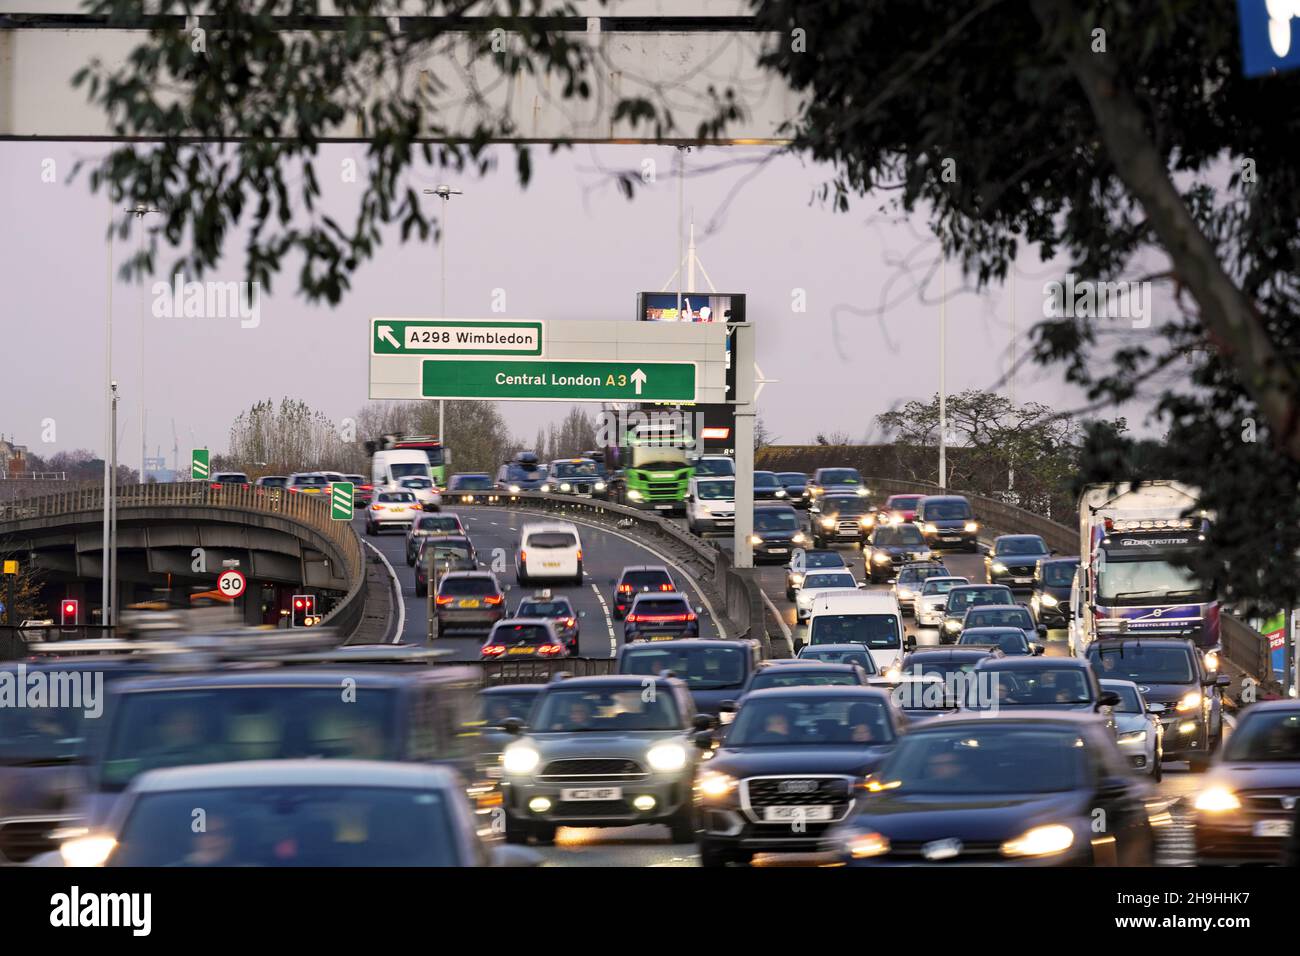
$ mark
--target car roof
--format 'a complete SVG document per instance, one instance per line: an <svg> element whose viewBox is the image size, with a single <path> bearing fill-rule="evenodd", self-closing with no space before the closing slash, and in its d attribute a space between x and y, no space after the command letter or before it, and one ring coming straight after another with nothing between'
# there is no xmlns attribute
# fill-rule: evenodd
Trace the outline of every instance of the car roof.
<svg viewBox="0 0 1300 956"><path fill-rule="evenodd" d="M620 647L620 653L638 650L650 650L658 648L674 649L717 648L740 649L750 649L758 644L757 639L682 638L684 639L675 639L670 642L636 642L629 644L625 644ZM852 645L859 648L863 645Z"/></svg>
<svg viewBox="0 0 1300 956"><path fill-rule="evenodd" d="M972 606L967 613L972 613L991 611L1024 610L1027 614L1029 609L1019 604L985 604Z"/></svg>
<svg viewBox="0 0 1300 956"><path fill-rule="evenodd" d="M1077 658L1065 657L1014 657L990 658L990 661L997 663L997 669L1033 669L1052 668L1081 670L1091 673L1091 665L1086 661ZM981 662L981 667L987 662Z"/></svg>
<svg viewBox="0 0 1300 956"><path fill-rule="evenodd" d="M924 659L945 660L961 660L973 658L983 659L990 656L986 650L956 646L948 646L946 647L918 647L907 653L909 662L918 658Z"/></svg>
<svg viewBox="0 0 1300 956"><path fill-rule="evenodd" d="M465 570L463 571L452 571L443 575L441 579L444 582L451 579L466 579L470 578L489 579L496 580L495 573L491 571L481 570Z"/></svg>
<svg viewBox="0 0 1300 956"><path fill-rule="evenodd" d="M130 786L136 792L159 792L230 787L291 786L360 786L453 789L457 784L456 774L447 768L432 764L336 759L296 759L253 761L194 765L147 771L137 776Z"/></svg>
<svg viewBox="0 0 1300 956"><path fill-rule="evenodd" d="M576 534L578 529L574 523L562 521L544 521L524 524L521 529L520 534L542 533L558 531L572 532Z"/></svg>
<svg viewBox="0 0 1300 956"><path fill-rule="evenodd" d="M748 692L745 696L745 703L767 699L777 699L785 697L821 697L854 696L888 702L891 698L890 692L878 687L863 685L803 685L801 686L762 688ZM844 668L853 668L858 665L835 665Z"/></svg>
<svg viewBox="0 0 1300 956"><path fill-rule="evenodd" d="M1240 719L1245 719L1252 715L1277 711L1282 712L1293 711L1300 712L1300 700L1279 700L1257 701L1244 710Z"/></svg>
<svg viewBox="0 0 1300 956"><path fill-rule="evenodd" d="M1149 637L1133 635L1125 637L1109 637L1096 639L1089 646L1089 651L1093 648L1118 650L1127 645L1136 646L1147 646L1187 648L1193 642L1191 637L1156 636Z"/></svg>
<svg viewBox="0 0 1300 956"><path fill-rule="evenodd" d="M858 653L870 650L865 645L853 643L837 643L835 644L825 644L807 645L802 652L804 654L810 654L823 652L844 653L852 652Z"/></svg>
<svg viewBox="0 0 1300 956"><path fill-rule="evenodd" d="M336 665L280 666L257 669L237 669L178 674L156 674L134 678L115 684L115 691L125 694L143 692L184 691L199 689L241 688L250 686L337 687L340 679L339 668L351 667L350 673L359 684L378 688L403 687L413 676L440 672L440 668L413 668L398 670L369 667L360 668L341 662Z"/></svg>
<svg viewBox="0 0 1300 956"><path fill-rule="evenodd" d="M1118 687L1131 688L1141 695L1141 690L1135 681L1123 679L1104 678L1100 680L1100 684L1103 688L1112 687Z"/></svg>
<svg viewBox="0 0 1300 956"><path fill-rule="evenodd" d="M1066 564L1064 563L1077 564L1081 561L1079 555L1053 556L1049 557L1045 556L1040 559L1040 564L1046 565L1049 564Z"/></svg>
<svg viewBox="0 0 1300 956"><path fill-rule="evenodd" d="M782 672L799 671L823 671L853 673L859 668L858 664L796 658L767 660L761 661L758 670L766 670L778 667Z"/></svg>
<svg viewBox="0 0 1300 956"><path fill-rule="evenodd" d="M544 691L571 687L586 688L612 687L623 689L641 689L648 678L660 683L672 683L683 686L681 681L661 675L634 675L606 674L572 677L553 681L545 686ZM672 644L676 645L681 643L673 640Z"/></svg>
<svg viewBox="0 0 1300 956"><path fill-rule="evenodd" d="M483 688L478 692L480 696L493 696L501 694L523 692L537 694L543 689L546 685L534 683L523 683L515 684L500 684Z"/></svg>
<svg viewBox="0 0 1300 956"><path fill-rule="evenodd" d="M762 512L766 512L795 513L793 506L786 504L756 504L754 509L755 513Z"/></svg>
<svg viewBox="0 0 1300 956"><path fill-rule="evenodd" d="M971 584L957 586L952 590L972 589L970 590L978 589L982 590L995 589L1006 591L1010 591L1009 586L1000 584L987 584L969 583ZM1008 605L999 605L1002 606L1010 606Z"/></svg>
<svg viewBox="0 0 1300 956"><path fill-rule="evenodd" d="M650 600L669 599L677 601L688 601L687 595L680 591L675 590L673 591L646 591L636 592L633 599L633 603L642 600Z"/></svg>
<svg viewBox="0 0 1300 956"><path fill-rule="evenodd" d="M631 572L642 572L647 571L662 572L668 575L668 569L662 565L634 565L632 566L625 566L622 571L622 575Z"/></svg>
<svg viewBox="0 0 1300 956"><path fill-rule="evenodd" d="M971 634L982 635L980 634L999 633L1014 634L1022 636L1024 635L1023 629L1008 625L989 625L985 626L980 626L968 627L963 630L959 640ZM987 606L978 606L982 608Z"/></svg>
<svg viewBox="0 0 1300 956"><path fill-rule="evenodd" d="M1104 718L1100 715L1090 711L1058 710L1026 708L1018 707L1004 711L952 712L937 715L931 719L909 727L908 735L912 736L951 726L986 725L991 722L1025 724L1032 727L1047 724L1070 725L1100 725ZM989 658L1000 663L1025 660L1022 658Z"/></svg>
<svg viewBox="0 0 1300 956"><path fill-rule="evenodd" d="M969 578L965 576L955 575L938 575L926 578L926 583L949 581L950 580L963 581L969 584Z"/></svg>
<svg viewBox="0 0 1300 956"><path fill-rule="evenodd" d="M1014 540L1032 540L1043 541L1042 535L1026 533L1015 533L1013 534L1006 534L995 536L994 543L1005 540L1009 541Z"/></svg>

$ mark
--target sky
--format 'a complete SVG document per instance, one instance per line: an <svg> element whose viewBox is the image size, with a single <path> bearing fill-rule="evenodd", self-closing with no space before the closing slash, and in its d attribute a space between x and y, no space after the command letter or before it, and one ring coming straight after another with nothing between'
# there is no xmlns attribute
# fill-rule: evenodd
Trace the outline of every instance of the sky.
<svg viewBox="0 0 1300 956"><path fill-rule="evenodd" d="M938 250L920 213L908 218L882 207L887 197L865 196L848 213L835 213L815 195L832 170L756 148L714 148L685 155L685 178L674 175L678 154L672 146L583 146L553 154L535 150L533 182L521 189L506 149L499 169L482 178L423 169L412 174L420 188L446 182L464 191L452 199L447 228L447 315L455 318L634 319L637 292L668 288L678 251L679 189L685 221L694 220L699 261L719 292L746 293L764 387L758 412L777 443L806 443L818 432L845 432L857 439L880 438L873 416L911 399L926 399L938 390L939 277L923 299L914 284ZM192 445L224 450L231 420L261 398L299 397L336 420L354 415L367 400L367 331L371 316L438 316L440 256L432 242L401 244L395 229L338 306L312 305L295 292L296 262L289 262L272 293L261 292L259 325L245 329L238 318L154 317L150 290L117 278L112 291L113 367L121 395L120 460L138 468L143 326L143 398L151 457L160 446L170 465L174 420L183 461ZM108 282L107 199L90 191L84 174L69 182L74 161L103 154L103 144L2 142L0 146L0 289L0 377L4 382L0 432L39 454L104 446L104 348ZM947 385L949 392L994 386L1008 369L1013 303L1008 288L964 292L957 266L947 266ZM1014 312L1020 340L1043 314L1044 284L1065 271L1026 250L1018 263ZM325 146L317 163L328 212L349 219L360 190L335 173L361 146ZM1021 365L1015 396L1064 409L1085 405L1082 395L1062 382L1060 369ZM502 407L512 433L529 442L539 427L565 416L566 404L511 402ZM242 234L234 235L212 281L242 280ZM652 169L655 177L629 202L614 184L614 171ZM155 280L170 282L171 258L164 253ZM132 238L113 244L118 263L135 246ZM505 313L491 310L496 291L504 290Z"/></svg>

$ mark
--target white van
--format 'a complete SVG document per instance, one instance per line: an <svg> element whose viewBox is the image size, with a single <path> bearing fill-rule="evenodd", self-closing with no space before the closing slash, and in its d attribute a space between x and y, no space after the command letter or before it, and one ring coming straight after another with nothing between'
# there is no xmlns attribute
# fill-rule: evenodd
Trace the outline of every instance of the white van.
<svg viewBox="0 0 1300 956"><path fill-rule="evenodd" d="M375 492L384 491L412 490L401 487L400 483L403 478L422 478L433 482L428 457L424 450L401 449L377 450L372 457L372 484Z"/></svg>
<svg viewBox="0 0 1300 956"><path fill-rule="evenodd" d="M861 644L867 647L882 673L888 671L903 656L905 633L903 617L896 598L890 591L846 591L819 594L815 597L808 616L806 639L796 639L796 653L806 644L811 647L820 644Z"/></svg>
<svg viewBox="0 0 1300 956"><path fill-rule="evenodd" d="M522 585L543 581L561 581L582 585L582 543L576 526L568 522L527 523L521 530L515 562L517 582Z"/></svg>
<svg viewBox="0 0 1300 956"><path fill-rule="evenodd" d="M718 531L729 531L735 527L735 479L730 477L696 477L690 478L686 503L686 517L688 528L692 533L701 534Z"/></svg>

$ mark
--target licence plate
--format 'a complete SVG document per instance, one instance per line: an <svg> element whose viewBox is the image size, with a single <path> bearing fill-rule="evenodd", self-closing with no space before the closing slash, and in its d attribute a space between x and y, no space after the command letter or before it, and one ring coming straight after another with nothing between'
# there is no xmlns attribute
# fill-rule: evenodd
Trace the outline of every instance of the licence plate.
<svg viewBox="0 0 1300 956"><path fill-rule="evenodd" d="M650 637L650 641L665 641L672 640L676 639L676 635L670 635L655 635Z"/></svg>
<svg viewBox="0 0 1300 956"><path fill-rule="evenodd" d="M530 655L535 653L535 649L531 647L517 647L508 649L508 654L513 655Z"/></svg>
<svg viewBox="0 0 1300 956"><path fill-rule="evenodd" d="M941 540L951 542L960 540L960 536L941 536Z"/></svg>
<svg viewBox="0 0 1300 956"><path fill-rule="evenodd" d="M1288 838L1292 832L1292 821L1284 819L1266 820L1258 821L1254 824L1252 833L1255 837L1268 838Z"/></svg>
<svg viewBox="0 0 1300 956"><path fill-rule="evenodd" d="M813 805L809 806L773 806L764 808L764 819L768 821L793 821L800 820L810 822L829 822L833 817L833 807L829 805Z"/></svg>
<svg viewBox="0 0 1300 956"><path fill-rule="evenodd" d="M657 504L654 506L655 510L670 510L674 506L671 504Z"/></svg>
<svg viewBox="0 0 1300 956"><path fill-rule="evenodd" d="M1032 578L1028 577L1015 577L1014 582L1018 584L1025 584L1032 583Z"/></svg>
<svg viewBox="0 0 1300 956"><path fill-rule="evenodd" d="M601 787L599 788L566 788L561 790L561 800L574 802L591 801L606 801L622 799L622 787Z"/></svg>
<svg viewBox="0 0 1300 956"><path fill-rule="evenodd" d="M769 554L787 554L789 549L783 548L769 548L768 551Z"/></svg>
<svg viewBox="0 0 1300 956"><path fill-rule="evenodd" d="M478 600L461 600L459 603L459 607L464 608L475 608L479 607L480 603Z"/></svg>
<svg viewBox="0 0 1300 956"><path fill-rule="evenodd" d="M550 568L558 568L562 565L557 561L547 561L542 563L543 567Z"/></svg>

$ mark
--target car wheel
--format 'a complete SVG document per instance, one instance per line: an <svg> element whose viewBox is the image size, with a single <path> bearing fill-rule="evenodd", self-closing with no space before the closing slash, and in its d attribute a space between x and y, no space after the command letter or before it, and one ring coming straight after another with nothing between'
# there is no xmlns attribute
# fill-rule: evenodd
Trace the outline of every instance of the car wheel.
<svg viewBox="0 0 1300 956"><path fill-rule="evenodd" d="M676 844L694 843L696 839L696 822L693 804L687 803L666 821L670 831L672 842Z"/></svg>
<svg viewBox="0 0 1300 956"><path fill-rule="evenodd" d="M365 527L365 532L366 536L375 536L375 530L372 524L367 521Z"/></svg>
<svg viewBox="0 0 1300 956"><path fill-rule="evenodd" d="M415 566L415 557L409 550L406 555L406 562L408 566Z"/></svg>
<svg viewBox="0 0 1300 956"><path fill-rule="evenodd" d="M556 839L557 825L553 824L539 823L530 825L533 838L538 845L553 845Z"/></svg>
<svg viewBox="0 0 1300 956"><path fill-rule="evenodd" d="M579 562L576 575L572 582L574 586L581 587L583 583L583 565Z"/></svg>
<svg viewBox="0 0 1300 956"><path fill-rule="evenodd" d="M507 813L505 824L505 843L518 845L526 843L530 832L526 823L517 820Z"/></svg>
<svg viewBox="0 0 1300 956"><path fill-rule="evenodd" d="M705 868L712 868L723 867L732 859L731 855L720 847L708 842L700 842L699 851L701 866Z"/></svg>
<svg viewBox="0 0 1300 956"><path fill-rule="evenodd" d="M1162 763L1158 756L1154 759L1154 768L1151 775L1152 781L1158 784L1161 782L1163 773L1162 770Z"/></svg>
<svg viewBox="0 0 1300 956"><path fill-rule="evenodd" d="M796 600L796 595L794 591L787 589L786 592L786 599L792 602Z"/></svg>

